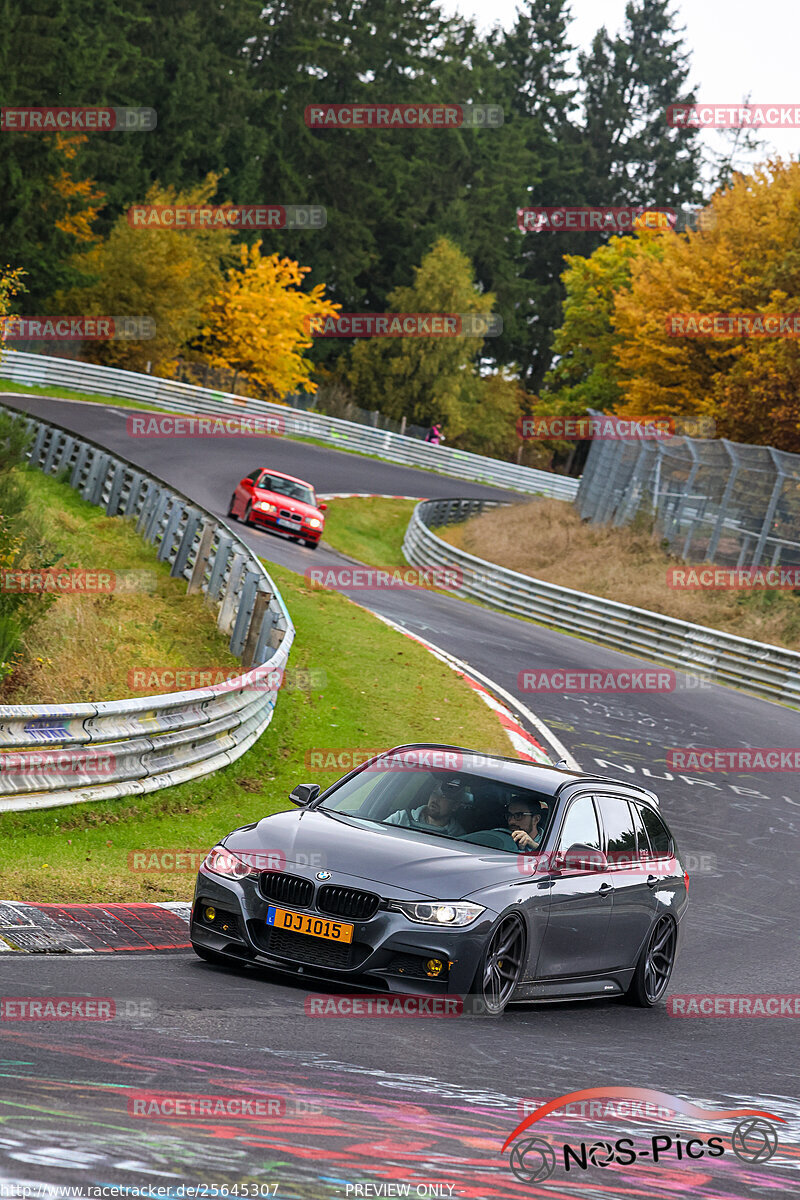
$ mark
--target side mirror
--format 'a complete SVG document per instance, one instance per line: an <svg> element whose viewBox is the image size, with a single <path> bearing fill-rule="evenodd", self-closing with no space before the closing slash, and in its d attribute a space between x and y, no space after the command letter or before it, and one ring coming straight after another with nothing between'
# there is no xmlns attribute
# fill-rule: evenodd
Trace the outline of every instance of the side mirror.
<svg viewBox="0 0 800 1200"><path fill-rule="evenodd" d="M600 871L606 870L608 865L605 853L587 845L576 843L569 847L563 856L563 869L581 872Z"/></svg>
<svg viewBox="0 0 800 1200"><path fill-rule="evenodd" d="M324 503L319 503L317 506L318 510L323 511L327 511L328 507L327 503L322 502Z"/></svg>
<svg viewBox="0 0 800 1200"><path fill-rule="evenodd" d="M251 479L245 478L240 481L240 486L241 486L247 489L253 489L255 485Z"/></svg>
<svg viewBox="0 0 800 1200"><path fill-rule="evenodd" d="M295 804L301 807L305 807L315 799L320 791L320 785L316 784L298 784L289 795L290 800Z"/></svg>

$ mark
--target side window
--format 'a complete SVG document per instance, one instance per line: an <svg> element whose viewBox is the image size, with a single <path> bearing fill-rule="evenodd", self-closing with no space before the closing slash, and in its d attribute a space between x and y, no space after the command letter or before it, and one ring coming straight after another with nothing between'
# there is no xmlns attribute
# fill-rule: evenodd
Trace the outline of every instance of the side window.
<svg viewBox="0 0 800 1200"><path fill-rule="evenodd" d="M571 846L575 844L582 844L600 850L600 835L594 805L591 797L587 795L578 797L570 806L559 838L558 851L563 853Z"/></svg>
<svg viewBox="0 0 800 1200"><path fill-rule="evenodd" d="M651 853L647 834L643 823L640 806L629 800L629 806L633 819L636 836L637 850L637 854L640 859L649 857Z"/></svg>
<svg viewBox="0 0 800 1200"><path fill-rule="evenodd" d="M672 850L672 838L660 816L652 809L643 805L637 805L642 817L643 823L647 832L652 851L655 856L668 856Z"/></svg>
<svg viewBox="0 0 800 1200"><path fill-rule="evenodd" d="M606 854L610 860L616 860L623 864L631 864L636 858L636 836L632 817L628 803L625 799L614 796L601 796L597 797L601 813L606 839Z"/></svg>

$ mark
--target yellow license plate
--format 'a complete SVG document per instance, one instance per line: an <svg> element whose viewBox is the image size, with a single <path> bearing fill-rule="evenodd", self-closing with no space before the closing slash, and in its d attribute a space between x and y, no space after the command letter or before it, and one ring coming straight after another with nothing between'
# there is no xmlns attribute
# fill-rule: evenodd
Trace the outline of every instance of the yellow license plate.
<svg viewBox="0 0 800 1200"><path fill-rule="evenodd" d="M348 944L352 942L354 925L337 922L308 914L303 914L270 906L267 913L267 924L280 928L321 938Z"/></svg>

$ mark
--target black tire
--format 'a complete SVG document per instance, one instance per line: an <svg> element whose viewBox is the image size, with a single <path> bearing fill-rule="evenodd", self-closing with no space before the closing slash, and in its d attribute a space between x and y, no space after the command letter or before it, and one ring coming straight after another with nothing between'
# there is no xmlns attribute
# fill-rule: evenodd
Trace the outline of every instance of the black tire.
<svg viewBox="0 0 800 1200"><path fill-rule="evenodd" d="M239 518L234 515L233 509L235 498L235 493L231 497L227 513L227 517L232 520L238 521Z"/></svg>
<svg viewBox="0 0 800 1200"><path fill-rule="evenodd" d="M307 547L313 550L318 549L320 543L319 540L312 540L306 539L306 543Z"/></svg>
<svg viewBox="0 0 800 1200"><path fill-rule="evenodd" d="M677 927L671 917L663 914L656 922L647 939L637 962L633 978L626 994L628 1001L637 1006L649 1008L655 1006L663 997L668 987L675 961L677 942Z"/></svg>
<svg viewBox="0 0 800 1200"><path fill-rule="evenodd" d="M526 930L522 918L516 912L508 912L501 918L488 941L481 958L470 992L475 999L482 1002L482 1010L491 1015L501 1015L512 996L524 966L526 945Z"/></svg>
<svg viewBox="0 0 800 1200"><path fill-rule="evenodd" d="M226 956L192 943L193 950L200 958L211 964L225 966L230 965L230 961Z"/></svg>
<svg viewBox="0 0 800 1200"><path fill-rule="evenodd" d="M245 510L243 519L245 524L252 527L253 523L251 518L252 510L252 502L248 502L247 506Z"/></svg>

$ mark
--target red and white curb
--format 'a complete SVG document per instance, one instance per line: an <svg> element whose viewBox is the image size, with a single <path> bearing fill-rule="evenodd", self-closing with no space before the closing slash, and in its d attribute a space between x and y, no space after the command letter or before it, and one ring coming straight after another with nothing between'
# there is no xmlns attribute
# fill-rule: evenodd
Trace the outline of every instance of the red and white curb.
<svg viewBox="0 0 800 1200"><path fill-rule="evenodd" d="M580 771L580 766L568 750L548 726L504 689L471 666L453 655L381 614L372 612L374 616L388 626L421 645L456 673L462 677L467 684L496 714L518 756L522 759L552 766L556 760L565 760L569 769ZM550 746L555 754L555 759L537 739L524 728L511 710L516 709ZM507 703L500 701L499 696Z"/></svg>
<svg viewBox="0 0 800 1200"><path fill-rule="evenodd" d="M189 948L188 925L191 905L175 902L157 903L59 904L6 901L0 903L0 952L75 954L172 951Z"/></svg>

